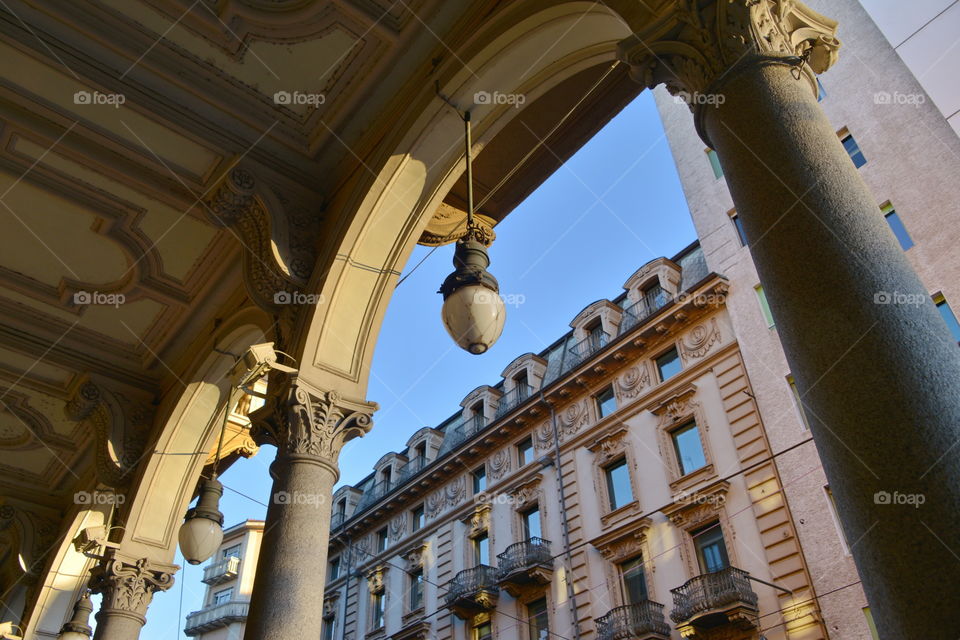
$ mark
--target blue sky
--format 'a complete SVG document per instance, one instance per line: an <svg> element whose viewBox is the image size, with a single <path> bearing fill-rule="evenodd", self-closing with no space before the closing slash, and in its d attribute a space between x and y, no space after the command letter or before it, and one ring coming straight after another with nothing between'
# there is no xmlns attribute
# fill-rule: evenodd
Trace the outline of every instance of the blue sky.
<svg viewBox="0 0 960 640"><path fill-rule="evenodd" d="M584 307L599 298L613 298L622 292L621 284L638 268L655 257L673 255L696 238L670 151L650 92L644 92L515 210L496 228L497 239L490 251L491 271L499 280L502 294L518 304L508 305L505 330L498 343L482 356L472 356L453 345L439 320L442 300L436 289L452 268L453 246L439 247L399 286L389 306L374 357L368 397L380 404L370 436L347 443L340 456L341 483L354 484L366 476L383 453L402 450L409 436L422 426L435 426L457 410L463 397L480 384L495 384L506 365L525 351L539 352L568 330L570 321ZM238 462L220 478L227 488L221 504L227 527L248 518L263 519L270 490L269 466L275 451L264 447L256 457ZM203 606L202 567L187 566L179 555L176 562L183 567L172 590L154 598L142 637L146 640L182 639L183 617ZM431 250L417 246L404 271L405 276Z"/></svg>

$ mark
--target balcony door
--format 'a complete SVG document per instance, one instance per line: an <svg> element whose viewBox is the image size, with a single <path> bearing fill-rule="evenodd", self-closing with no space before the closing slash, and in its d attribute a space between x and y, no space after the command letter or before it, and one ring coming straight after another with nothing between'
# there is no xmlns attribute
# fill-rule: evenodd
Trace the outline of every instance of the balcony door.
<svg viewBox="0 0 960 640"><path fill-rule="evenodd" d="M625 604L638 604L648 599L648 595L645 582L644 567L642 556L638 556L619 565Z"/></svg>
<svg viewBox="0 0 960 640"><path fill-rule="evenodd" d="M713 573L726 569L729 565L729 561L721 527L718 521L693 533L693 537L701 574Z"/></svg>
<svg viewBox="0 0 960 640"><path fill-rule="evenodd" d="M475 566L482 565L490 565L490 553L489 538L488 534L485 532L472 539L473 548L474 564Z"/></svg>
<svg viewBox="0 0 960 640"><path fill-rule="evenodd" d="M542 532L539 508L535 507L526 511L522 512L523 534L525 541L535 537L542 538Z"/></svg>

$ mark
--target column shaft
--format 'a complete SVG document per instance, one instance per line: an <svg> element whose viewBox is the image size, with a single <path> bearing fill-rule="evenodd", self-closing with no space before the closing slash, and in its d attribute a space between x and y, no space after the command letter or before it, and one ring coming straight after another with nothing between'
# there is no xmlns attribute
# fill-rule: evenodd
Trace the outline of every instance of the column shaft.
<svg viewBox="0 0 960 640"><path fill-rule="evenodd" d="M699 106L699 125L718 153L792 372L811 418L811 427L881 638L912 640L960 629L960 608L948 604L960 601L960 467L955 460L960 433L960 351L879 211L877 204L815 99L806 77L796 79L798 68L756 57L734 67L711 91L723 96L722 104Z"/></svg>

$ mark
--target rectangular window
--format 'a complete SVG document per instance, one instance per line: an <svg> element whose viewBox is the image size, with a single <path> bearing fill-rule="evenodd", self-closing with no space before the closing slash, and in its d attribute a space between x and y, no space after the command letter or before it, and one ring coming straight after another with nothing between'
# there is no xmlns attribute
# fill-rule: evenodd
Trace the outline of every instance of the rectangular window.
<svg viewBox="0 0 960 640"><path fill-rule="evenodd" d="M385 593L382 592L372 594L372 629L378 629L384 626L385 603Z"/></svg>
<svg viewBox="0 0 960 640"><path fill-rule="evenodd" d="M233 589L232 587L218 591L213 594L212 603L213 606L224 604L228 602L232 599Z"/></svg>
<svg viewBox="0 0 960 640"><path fill-rule="evenodd" d="M723 170L720 164L719 159L716 153L713 149L707 148L705 151L716 179L723 177Z"/></svg>
<svg viewBox="0 0 960 640"><path fill-rule="evenodd" d="M865 156L854 138L850 133L843 130L841 133L841 141L848 154L856 167L859 168L863 166L866 162Z"/></svg>
<svg viewBox="0 0 960 640"><path fill-rule="evenodd" d="M638 557L620 564L619 569L624 590L625 604L636 604L640 603L648 598L645 580L643 562L642 557Z"/></svg>
<svg viewBox="0 0 960 640"><path fill-rule="evenodd" d="M334 636L335 624L335 618L328 618L323 621L322 626L322 636L323 640L333 640Z"/></svg>
<svg viewBox="0 0 960 640"><path fill-rule="evenodd" d="M880 640L880 638L873 618L872 613L869 607L864 607L862 610L865 616L868 628L871 634L872 640Z"/></svg>
<svg viewBox="0 0 960 640"><path fill-rule="evenodd" d="M472 539L474 560L474 565L490 565L489 542L489 537L487 533L483 533Z"/></svg>
<svg viewBox="0 0 960 640"><path fill-rule="evenodd" d="M648 313L652 313L660 309L668 303L669 299L667 294L658 281L642 291L642 295Z"/></svg>
<svg viewBox="0 0 960 640"><path fill-rule="evenodd" d="M424 523L424 509L422 505L411 510L412 520L412 531L416 531L423 527Z"/></svg>
<svg viewBox="0 0 960 640"><path fill-rule="evenodd" d="M330 566L329 573L329 581L335 580L339 577L340 569L340 557L335 557L330 561L329 566Z"/></svg>
<svg viewBox="0 0 960 640"><path fill-rule="evenodd" d="M600 418L602 418L617 410L617 401L612 386L607 388L595 397L597 407Z"/></svg>
<svg viewBox="0 0 960 640"><path fill-rule="evenodd" d="M826 496L830 513L836 527L839 538L845 555L850 555L850 551L848 543L839 518L839 514L833 494L829 486L825 486L824 489Z"/></svg>
<svg viewBox="0 0 960 640"><path fill-rule="evenodd" d="M762 285L756 285L755 289L759 305L765 321L767 324L768 328L775 328L775 322L770 309Z"/></svg>
<svg viewBox="0 0 960 640"><path fill-rule="evenodd" d="M548 640L549 636L549 624L546 598L533 601L527 605L527 616L529 627L530 636L529 640Z"/></svg>
<svg viewBox="0 0 960 640"><path fill-rule="evenodd" d="M946 300L942 295L938 295L934 299L937 309L953 335L954 340L960 342L960 324Z"/></svg>
<svg viewBox="0 0 960 640"><path fill-rule="evenodd" d="M676 349L674 347L657 358L655 362L658 370L661 382L665 381L672 377L681 371L682 365Z"/></svg>
<svg viewBox="0 0 960 640"><path fill-rule="evenodd" d="M241 556L241 545L237 544L223 550L222 554L222 558L239 557Z"/></svg>
<svg viewBox="0 0 960 640"><path fill-rule="evenodd" d="M608 466L604 470L606 479L608 495L611 511L633 502L632 488L630 482L629 471L625 457Z"/></svg>
<svg viewBox="0 0 960 640"><path fill-rule="evenodd" d="M696 550L699 566L702 573L712 573L723 570L729 566L729 562L722 532L719 522L715 522L692 534Z"/></svg>
<svg viewBox="0 0 960 640"><path fill-rule="evenodd" d="M409 591L410 597L409 604L411 612L420 608L423 606L423 591L424 577L422 569L418 569L410 573L409 578Z"/></svg>
<svg viewBox="0 0 960 640"><path fill-rule="evenodd" d="M914 244L901 219L896 211L890 203L887 203L880 208L891 230L894 234L900 244L901 248L906 251L911 248Z"/></svg>
<svg viewBox="0 0 960 640"><path fill-rule="evenodd" d="M692 422L671 433L677 457L683 476L706 466L706 461L698 427Z"/></svg>
<svg viewBox="0 0 960 640"><path fill-rule="evenodd" d="M386 550L388 545L388 531L386 527L377 532L376 537L377 541L376 550L378 553Z"/></svg>
<svg viewBox="0 0 960 640"><path fill-rule="evenodd" d="M473 628L473 640L492 640L492 623L488 621L478 625Z"/></svg>
<svg viewBox="0 0 960 640"><path fill-rule="evenodd" d="M802 424L805 429L809 430L809 425L803 406L802 400L792 375L788 375L787 379L792 395L795 407L801 419Z"/></svg>
<svg viewBox="0 0 960 640"><path fill-rule="evenodd" d="M517 451L518 463L520 467L524 466L532 461L533 457L533 447L531 439L527 439L517 444Z"/></svg>
<svg viewBox="0 0 960 640"><path fill-rule="evenodd" d="M737 236L741 246L747 246L748 244L742 224L742 222L737 213L734 211L730 213L730 218L737 234Z"/></svg>
<svg viewBox="0 0 960 640"><path fill-rule="evenodd" d="M487 486L485 466L481 466L472 472L473 493L476 495L485 491Z"/></svg>
<svg viewBox="0 0 960 640"><path fill-rule="evenodd" d="M522 513L523 529L524 535L527 540L535 537L542 538L542 531L539 508L535 507Z"/></svg>

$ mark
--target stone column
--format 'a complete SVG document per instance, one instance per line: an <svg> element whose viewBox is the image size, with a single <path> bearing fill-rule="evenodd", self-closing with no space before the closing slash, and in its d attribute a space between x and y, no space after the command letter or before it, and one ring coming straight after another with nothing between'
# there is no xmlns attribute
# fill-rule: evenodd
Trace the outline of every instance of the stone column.
<svg viewBox="0 0 960 640"><path fill-rule="evenodd" d="M368 432L372 425L371 416L376 404L344 400L336 391L322 392L310 387L300 380L292 380L252 415L252 434L259 444L268 443L278 447L277 457L270 467L274 482L254 584L244 638L259 640L271 638L321 638L323 596L326 578L332 489L339 476L337 461L339 451L345 442Z"/></svg>
<svg viewBox="0 0 960 640"><path fill-rule="evenodd" d="M102 594L102 603L96 616L97 624L94 640L136 640L146 620L146 612L155 592L168 590L174 583L173 574L180 568L174 565L154 563L146 558L136 559L127 558L110 549L106 558L91 570L90 588L92 592Z"/></svg>
<svg viewBox="0 0 960 640"><path fill-rule="evenodd" d="M722 0L695 11L696 3L682 3L670 21L621 44L621 57L630 64L633 77L651 87L660 83L690 103L699 134L719 156L792 372L811 415L811 428L880 635L884 640L935 637L960 629L960 608L946 604L960 601L960 464L960 351L878 210L878 206L817 103L815 73L825 72L837 57L836 23L795 2L771 0Z"/></svg>

